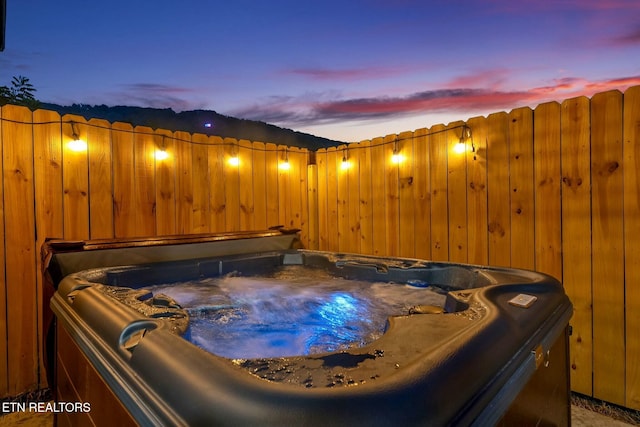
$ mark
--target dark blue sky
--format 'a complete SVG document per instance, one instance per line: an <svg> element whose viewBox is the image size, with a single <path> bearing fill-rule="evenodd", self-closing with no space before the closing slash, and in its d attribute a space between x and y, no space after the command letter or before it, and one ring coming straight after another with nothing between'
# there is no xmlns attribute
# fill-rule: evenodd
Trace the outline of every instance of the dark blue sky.
<svg viewBox="0 0 640 427"><path fill-rule="evenodd" d="M36 86L38 99L67 105L74 103L151 106L179 111L203 108L238 117L259 120L329 138L356 141L419 128L540 103L640 84L640 1L636 0L465 0L404 0L320 1L271 0L267 1L137 0L103 2L80 0L7 0L6 50L0 53L0 85L8 85L13 75L25 75Z"/></svg>

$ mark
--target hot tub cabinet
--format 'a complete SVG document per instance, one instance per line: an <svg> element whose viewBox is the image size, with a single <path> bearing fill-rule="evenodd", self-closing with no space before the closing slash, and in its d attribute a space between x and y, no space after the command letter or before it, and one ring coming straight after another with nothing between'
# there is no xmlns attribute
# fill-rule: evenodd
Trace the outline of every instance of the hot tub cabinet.
<svg viewBox="0 0 640 427"><path fill-rule="evenodd" d="M573 309L559 282L543 274L513 269L323 252L301 249L296 234L272 231L143 239L70 242L50 240L43 247L43 266L50 292L53 315L45 313L50 380L58 402L90 402L91 411L57 414L58 425L94 425L295 426L532 425L569 425L568 322ZM189 316L172 300L140 290L141 286L234 274L256 276L289 265L324 271L337 278L375 282L435 284L446 291L444 307L417 307L408 314L390 317L384 334L372 343L339 351L297 356L235 359L216 356L190 343L181 335Z"/></svg>

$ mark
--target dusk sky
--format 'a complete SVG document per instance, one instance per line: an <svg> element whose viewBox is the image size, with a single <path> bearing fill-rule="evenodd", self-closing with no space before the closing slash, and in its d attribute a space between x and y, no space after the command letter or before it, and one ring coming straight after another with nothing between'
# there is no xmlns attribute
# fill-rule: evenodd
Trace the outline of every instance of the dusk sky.
<svg viewBox="0 0 640 427"><path fill-rule="evenodd" d="M614 89L624 90L640 83L640 0L366 0L354 1L254 0L210 1L200 0L112 0L105 2L78 0L7 0L6 47L0 54L0 85L9 85L12 76L25 75L37 89L38 100L67 105L74 103L140 106L184 110L207 109L235 117L258 120L328 138L352 142L502 111Z"/></svg>

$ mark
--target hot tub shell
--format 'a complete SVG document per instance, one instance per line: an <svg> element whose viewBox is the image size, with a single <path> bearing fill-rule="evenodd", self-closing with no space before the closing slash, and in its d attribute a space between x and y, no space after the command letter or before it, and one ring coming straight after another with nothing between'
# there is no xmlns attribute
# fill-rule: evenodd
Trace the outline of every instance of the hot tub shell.
<svg viewBox="0 0 640 427"><path fill-rule="evenodd" d="M91 413L59 414L59 424L82 425L89 416L96 425L112 425L116 418L120 425L322 425L488 425L569 424L568 323L573 309L559 282L547 275L523 270L302 250L296 235L273 231L145 239L70 242L49 240L43 247L43 262L55 318L45 312L45 330L49 330L47 366L58 401L89 401ZM324 269L339 277L400 283L418 279L450 287L443 313L419 314L391 317L385 335L369 345L344 351L305 356L240 360L225 359L195 347L171 329L175 320L158 302L157 313L146 314L109 296L102 288L108 286L132 287L238 272L249 275L267 272L282 265L300 265ZM518 305L520 295L536 297L534 303Z"/></svg>

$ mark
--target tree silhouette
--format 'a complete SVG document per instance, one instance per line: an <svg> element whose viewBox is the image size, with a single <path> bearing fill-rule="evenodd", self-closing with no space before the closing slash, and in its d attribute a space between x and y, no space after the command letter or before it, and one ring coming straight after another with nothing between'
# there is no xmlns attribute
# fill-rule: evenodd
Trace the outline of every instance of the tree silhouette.
<svg viewBox="0 0 640 427"><path fill-rule="evenodd" d="M33 110L37 109L41 103L35 98L34 94L37 90L29 81L28 77L20 76L14 76L11 82L11 87L4 86L0 86L0 105L13 104L25 106Z"/></svg>

